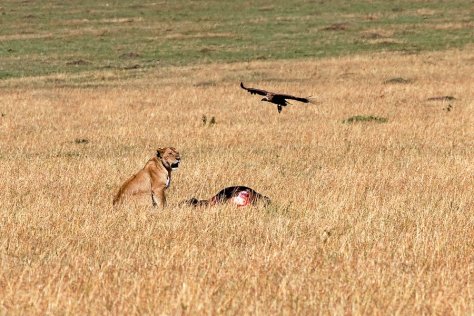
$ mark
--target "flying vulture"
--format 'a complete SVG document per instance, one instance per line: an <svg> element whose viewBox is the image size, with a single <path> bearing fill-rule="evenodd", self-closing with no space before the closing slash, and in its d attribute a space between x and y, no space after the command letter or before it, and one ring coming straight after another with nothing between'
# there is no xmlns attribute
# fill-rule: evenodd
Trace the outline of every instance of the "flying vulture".
<svg viewBox="0 0 474 316"><path fill-rule="evenodd" d="M265 90L253 88L248 88L244 86L242 82L241 82L240 86L252 94L256 94L266 96L260 101L264 101L276 104L279 113L281 113L282 107L291 103L288 103L287 99L294 100L305 103L309 103L312 101L308 98L298 97L290 95L271 92Z"/></svg>

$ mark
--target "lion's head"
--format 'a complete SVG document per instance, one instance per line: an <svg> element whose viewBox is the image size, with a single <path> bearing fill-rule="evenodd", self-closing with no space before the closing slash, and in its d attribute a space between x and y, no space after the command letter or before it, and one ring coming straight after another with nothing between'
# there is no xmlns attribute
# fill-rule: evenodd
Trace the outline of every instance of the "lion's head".
<svg viewBox="0 0 474 316"><path fill-rule="evenodd" d="M180 161L180 155L178 151L173 147L165 147L161 148L158 148L156 154L158 159L162 161L163 165L168 169L170 169L174 170L178 168Z"/></svg>

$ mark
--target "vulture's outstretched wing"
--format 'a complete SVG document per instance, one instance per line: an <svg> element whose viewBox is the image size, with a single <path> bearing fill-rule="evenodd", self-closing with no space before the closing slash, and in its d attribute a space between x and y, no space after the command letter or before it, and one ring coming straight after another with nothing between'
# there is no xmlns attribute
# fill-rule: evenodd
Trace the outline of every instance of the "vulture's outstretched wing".
<svg viewBox="0 0 474 316"><path fill-rule="evenodd" d="M251 93L252 94L258 94L264 96L265 96L269 93L267 91L259 89L253 88L248 88L244 86L242 82L241 81L240 87L244 89Z"/></svg>
<svg viewBox="0 0 474 316"><path fill-rule="evenodd" d="M307 103L311 102L308 98L298 97L290 95L284 94L275 94L275 97L279 97L284 99L288 99L295 100L300 102Z"/></svg>

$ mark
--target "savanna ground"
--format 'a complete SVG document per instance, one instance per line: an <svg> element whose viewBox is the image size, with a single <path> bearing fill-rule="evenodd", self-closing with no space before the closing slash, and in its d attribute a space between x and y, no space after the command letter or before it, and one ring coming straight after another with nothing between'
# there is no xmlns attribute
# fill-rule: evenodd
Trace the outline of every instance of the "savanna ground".
<svg viewBox="0 0 474 316"><path fill-rule="evenodd" d="M413 2L414 9L402 5L383 11L382 1L374 3L370 21L407 20L406 16L425 17L412 25L449 31L452 45L435 31L439 47L424 47L432 41L402 38L386 24L362 42L379 47L376 41L396 42L401 47L350 51L350 45L340 47L343 56L276 56L262 60L252 54L241 56L250 42L236 43L235 54L206 59L175 50L176 64L164 58L159 64L146 64L147 53L121 38L126 59L116 58L117 67L102 67L104 60L115 63L113 54L96 55L81 48L42 55L27 47L23 56L18 47L43 43L32 38L44 31L38 26L23 40L17 30L4 31L0 43L17 56L1 56L3 76L0 104L0 314L304 314L469 314L474 312L474 94L474 56L472 45L464 42L472 14L461 1L447 9L448 3ZM183 161L167 193L169 206L165 211L128 207L113 209L110 201L122 182L142 167L158 146L174 145L181 153ZM209 197L224 186L245 184L272 198L271 207L193 209L176 205L190 196ZM338 10L323 6L318 16L336 30L314 29L315 42L302 50L322 42L337 47L335 37L362 38L367 30L357 30L357 13L345 27L337 13L344 12L343 1ZM254 86L316 97L316 105L294 104L282 112L237 87L241 80ZM131 19L129 15L115 13L113 20L99 9L97 26L77 26L78 37L103 25L116 34L126 34L121 18ZM7 0L1 10L37 20L49 9L33 6L39 2L22 2L20 10ZM192 29L200 12L196 7L168 23ZM304 11L282 13L281 4L263 6L257 13L290 16ZM217 49L198 53L215 54L230 47L224 42ZM295 47L305 41L295 32ZM167 43L181 40L155 35ZM203 36L188 49L194 53ZM247 17L236 10L235 19ZM452 95L455 99L429 99ZM421 39L425 30L414 29ZM147 16L138 21L147 26ZM280 43L291 48L291 40ZM443 25L437 18L451 20ZM65 13L64 20L76 21ZM419 50L402 49L418 45ZM375 120L357 121L356 117Z"/></svg>

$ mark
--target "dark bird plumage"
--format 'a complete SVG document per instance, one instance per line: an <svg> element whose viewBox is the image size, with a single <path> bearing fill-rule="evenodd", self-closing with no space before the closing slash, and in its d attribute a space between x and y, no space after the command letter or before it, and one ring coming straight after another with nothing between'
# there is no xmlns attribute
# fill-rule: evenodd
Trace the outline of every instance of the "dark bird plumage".
<svg viewBox="0 0 474 316"><path fill-rule="evenodd" d="M294 100L305 103L309 103L312 101L308 98L300 97L292 96L292 95L276 93L260 89L252 88L248 88L244 86L242 82L240 83L241 88L246 90L252 94L256 94L266 96L260 101L264 101L276 104L279 113L282 111L282 107L290 103L288 103L287 99Z"/></svg>

